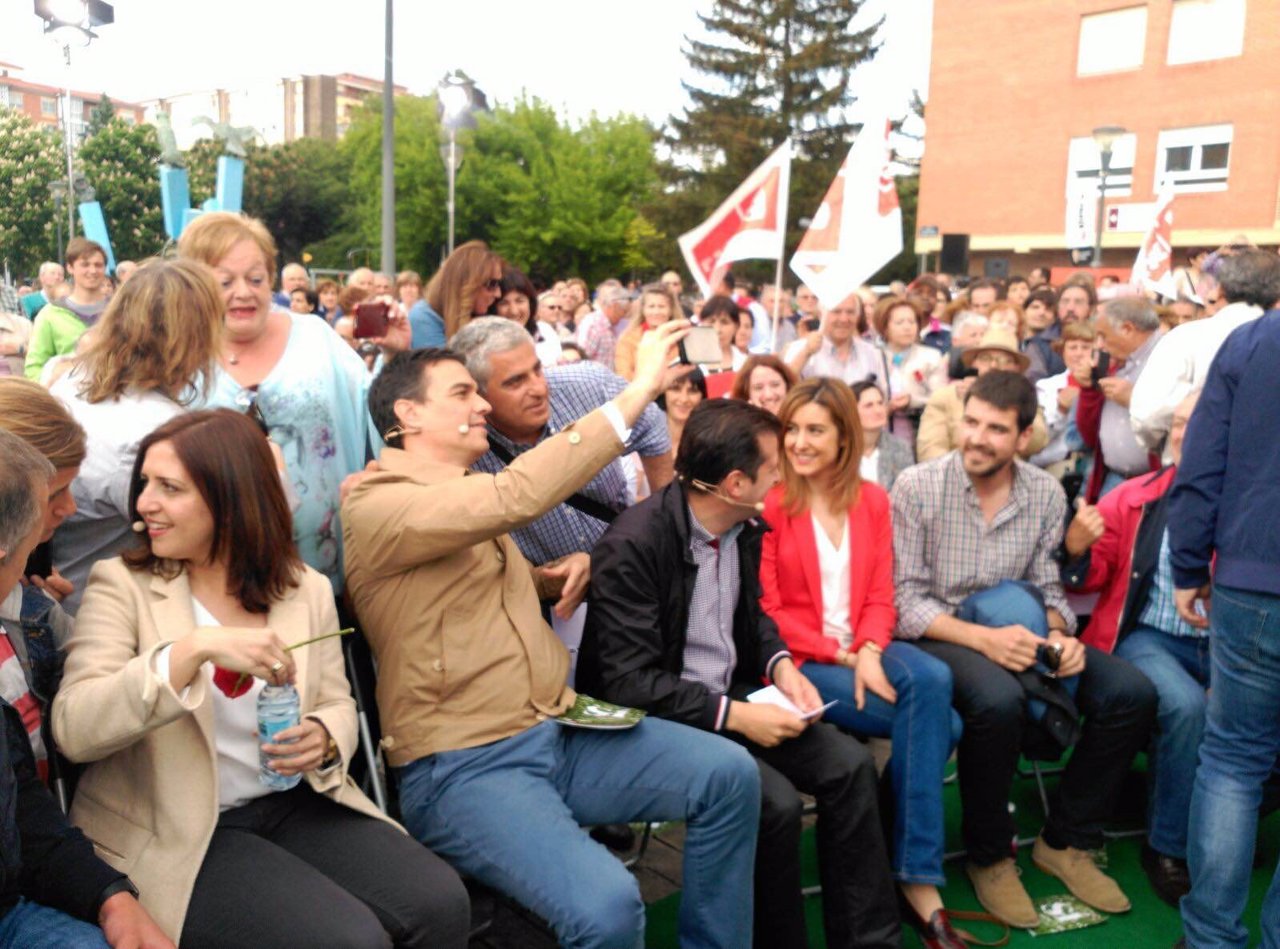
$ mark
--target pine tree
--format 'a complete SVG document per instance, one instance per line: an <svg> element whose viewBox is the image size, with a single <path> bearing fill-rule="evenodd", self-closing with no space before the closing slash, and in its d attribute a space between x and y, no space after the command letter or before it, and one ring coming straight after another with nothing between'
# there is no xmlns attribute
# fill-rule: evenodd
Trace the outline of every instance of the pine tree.
<svg viewBox="0 0 1280 949"><path fill-rule="evenodd" d="M691 102L682 116L669 118L666 142L674 154L666 175L670 188L651 213L661 230L673 235L697 223L789 134L794 143L790 220L813 213L859 129L847 121L846 110L854 100L850 85L853 68L875 56L878 22L858 31L849 29L863 0L715 0L710 15L698 15L710 36L707 40L687 40L686 58L693 69L710 80L705 86L683 83ZM796 229L790 247L800 235Z"/></svg>
<svg viewBox="0 0 1280 949"><path fill-rule="evenodd" d="M105 93L100 101L91 110L86 132L86 137L91 137L101 130L115 118L115 106Z"/></svg>

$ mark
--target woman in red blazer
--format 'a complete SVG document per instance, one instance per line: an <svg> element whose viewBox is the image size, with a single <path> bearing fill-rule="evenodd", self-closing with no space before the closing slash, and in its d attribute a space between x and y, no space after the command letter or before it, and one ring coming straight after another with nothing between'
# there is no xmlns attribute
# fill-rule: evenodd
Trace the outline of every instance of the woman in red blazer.
<svg viewBox="0 0 1280 949"><path fill-rule="evenodd" d="M767 497L764 515L772 530L763 537L761 571L764 609L776 622L796 661L827 702L836 701L824 719L859 735L891 737L893 749L889 767L896 806L893 829L893 871L902 891L905 918L915 926L926 946L959 949L966 944L953 932L937 888L944 884L942 786L945 764L959 736L960 720L950 708L951 676L946 665L906 642L896 642L890 504L884 489L859 479L862 439L855 396L841 380L817 377L800 383L788 393L778 413L784 429L781 482Z"/></svg>

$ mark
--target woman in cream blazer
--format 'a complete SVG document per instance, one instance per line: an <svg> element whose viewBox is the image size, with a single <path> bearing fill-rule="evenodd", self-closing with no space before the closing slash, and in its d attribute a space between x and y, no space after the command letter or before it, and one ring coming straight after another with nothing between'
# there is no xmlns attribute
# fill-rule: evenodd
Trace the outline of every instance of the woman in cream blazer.
<svg viewBox="0 0 1280 949"><path fill-rule="evenodd" d="M68 651L64 681L54 704L53 731L62 751L74 761L87 763L70 814L106 861L129 875L139 888L141 901L168 935L185 946L383 946L465 945L470 914L467 897L455 873L378 811L346 773L357 744L356 717L337 637L295 650L286 647L339 629L331 585L322 575L302 564L290 539L289 509L266 441L247 417L227 409L178 416L142 440L133 473L129 507L145 531L141 548L95 566ZM257 780L256 693L265 685L289 682L298 689L302 723L265 748L281 774L302 774L302 782L290 790L272 791ZM248 695L233 691L247 679Z"/></svg>

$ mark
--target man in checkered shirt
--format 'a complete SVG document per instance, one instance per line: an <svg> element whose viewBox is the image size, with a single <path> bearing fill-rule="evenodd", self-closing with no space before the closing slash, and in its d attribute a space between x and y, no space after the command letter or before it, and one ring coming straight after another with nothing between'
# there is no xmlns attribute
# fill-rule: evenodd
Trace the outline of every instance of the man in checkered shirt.
<svg viewBox="0 0 1280 949"><path fill-rule="evenodd" d="M1098 870L1088 852L1103 845L1102 831L1134 754L1144 747L1154 719L1156 694L1148 679L1125 661L1085 645L1074 637L1075 619L1063 595L1057 555L1067 513L1064 491L1051 476L1017 458L1029 439L1038 403L1033 385L1017 372L993 371L978 378L966 395L959 450L903 472L892 489L898 635L946 662L953 673L953 703L965 722L958 760L967 869L980 901L992 914L1014 926L1032 928L1040 921L1009 852L1016 828L1006 805L1025 737L1032 739L1042 754L1074 742L1075 748L1050 805L1048 818L1032 852L1036 867L1061 879L1078 898L1108 913L1126 912L1131 904L1115 882ZM1061 649L1055 677L1050 646Z"/></svg>

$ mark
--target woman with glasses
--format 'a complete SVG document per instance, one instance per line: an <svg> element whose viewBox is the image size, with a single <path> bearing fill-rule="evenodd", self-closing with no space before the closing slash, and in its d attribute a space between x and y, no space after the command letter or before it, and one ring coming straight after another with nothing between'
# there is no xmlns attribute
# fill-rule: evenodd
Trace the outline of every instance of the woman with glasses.
<svg viewBox="0 0 1280 949"><path fill-rule="evenodd" d="M224 409L189 413L172 419L142 440L129 478L127 511L142 527L131 550L96 567L73 635L53 715L55 736L67 757L86 765L70 814L108 862L129 874L159 926L186 949L319 947L464 947L468 938L469 902L458 875L379 812L346 773L357 746L357 718L345 672L332 589L325 578L303 564L291 539L290 517L267 441L243 415ZM295 723L260 741L258 705L292 685Z"/></svg>
<svg viewBox="0 0 1280 949"><path fill-rule="evenodd" d="M328 577L336 589L342 588L341 530L338 518L340 484L348 475L361 470L380 442L371 425L366 404L370 375L359 355L323 321L272 307L271 282L277 259L275 242L260 221L234 212L209 212L187 225L177 245L181 256L212 267L219 290L225 329L225 344L204 405L225 407L251 414L281 450L298 506L293 521L294 537L304 562ZM405 348L409 330L403 318L392 318L386 336L367 339L368 343Z"/></svg>
<svg viewBox="0 0 1280 949"><path fill-rule="evenodd" d="M115 294L98 324L94 340L77 365L50 388L87 433L86 455L71 488L76 510L58 529L51 540L52 564L74 588L63 600L65 610L76 613L91 569L97 561L117 555L132 543L131 518L128 509L128 478L139 441L160 424L185 411L208 392L223 343L223 302L212 272L198 261L146 261ZM313 320L323 332L332 333L322 322Z"/></svg>
<svg viewBox="0 0 1280 949"><path fill-rule="evenodd" d="M502 297L503 260L482 241L474 240L458 246L430 279L422 298L407 314L412 330L412 348L443 347L464 324L474 317L488 313L492 305Z"/></svg>

